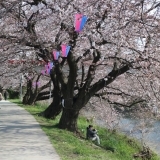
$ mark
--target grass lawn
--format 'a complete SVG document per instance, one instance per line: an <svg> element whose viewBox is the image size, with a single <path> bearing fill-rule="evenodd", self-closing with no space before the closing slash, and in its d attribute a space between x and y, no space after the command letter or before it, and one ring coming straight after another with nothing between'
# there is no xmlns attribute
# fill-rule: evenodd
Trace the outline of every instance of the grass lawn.
<svg viewBox="0 0 160 160"><path fill-rule="evenodd" d="M104 128L96 126L96 128L98 131L101 140L101 144L100 147L96 145L92 142L85 139L86 132L86 128L88 125L88 123L84 117L80 117L78 121L78 125L79 129L82 133L83 137L77 137L75 134L68 131L59 129L57 126L60 116L58 116L55 120L47 119L37 116L37 112L38 113L44 110L47 106L38 104L34 106L25 106L20 103L19 100L9 100L12 102L16 103L20 106L24 108L30 113L34 116L41 126L43 130L49 138L50 140L57 152L60 156L62 160L72 160L70 159L77 160L134 160L133 155L133 154L138 153L141 149L140 145L134 140L126 137L127 136L117 133L110 132ZM155 155L154 155L151 160L160 160L160 158ZM135 159L138 160L140 159Z"/></svg>

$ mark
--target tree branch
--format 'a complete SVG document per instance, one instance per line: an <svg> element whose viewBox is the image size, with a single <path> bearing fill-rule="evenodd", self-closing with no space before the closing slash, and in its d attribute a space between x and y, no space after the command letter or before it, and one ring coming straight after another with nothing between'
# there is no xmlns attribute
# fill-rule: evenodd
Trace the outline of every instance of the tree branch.
<svg viewBox="0 0 160 160"><path fill-rule="evenodd" d="M104 87L108 85L113 82L116 78L122 74L123 74L129 70L130 69L129 65L126 65L116 70L112 70L105 78L107 79L106 81L104 78L99 80L99 81L92 85L90 89L88 95L89 93L89 97L93 96L93 95Z"/></svg>

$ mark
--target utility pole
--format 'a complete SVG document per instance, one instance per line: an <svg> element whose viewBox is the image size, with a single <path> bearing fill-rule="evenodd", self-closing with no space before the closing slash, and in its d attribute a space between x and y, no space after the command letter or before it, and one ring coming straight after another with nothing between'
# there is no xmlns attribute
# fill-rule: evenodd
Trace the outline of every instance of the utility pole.
<svg viewBox="0 0 160 160"><path fill-rule="evenodd" d="M21 75L20 80L20 100L22 103L22 81L23 75Z"/></svg>

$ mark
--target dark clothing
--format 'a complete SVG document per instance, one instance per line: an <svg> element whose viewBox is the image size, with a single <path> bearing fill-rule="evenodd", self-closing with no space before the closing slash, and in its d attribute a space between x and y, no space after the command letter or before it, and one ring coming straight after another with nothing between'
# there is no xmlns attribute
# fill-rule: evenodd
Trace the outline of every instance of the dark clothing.
<svg viewBox="0 0 160 160"><path fill-rule="evenodd" d="M95 139L100 146L100 140L98 134L97 136L97 131L96 130L89 127L87 127L87 132L86 137L89 141L90 138L92 141L95 141Z"/></svg>
<svg viewBox="0 0 160 160"><path fill-rule="evenodd" d="M95 137L95 136L97 132L96 130L92 130L91 128L87 127L87 136L86 134L87 139L89 139Z"/></svg>
<svg viewBox="0 0 160 160"><path fill-rule="evenodd" d="M7 97L7 92L5 90L4 94L4 98L6 101Z"/></svg>

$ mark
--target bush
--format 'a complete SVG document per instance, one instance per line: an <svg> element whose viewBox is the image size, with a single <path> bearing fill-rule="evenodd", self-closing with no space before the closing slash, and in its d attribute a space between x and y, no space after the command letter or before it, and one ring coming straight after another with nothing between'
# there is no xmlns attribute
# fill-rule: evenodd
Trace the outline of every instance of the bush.
<svg viewBox="0 0 160 160"><path fill-rule="evenodd" d="M12 99L16 99L19 98L19 92L17 91L12 90L14 89L7 89L8 94L8 98Z"/></svg>

